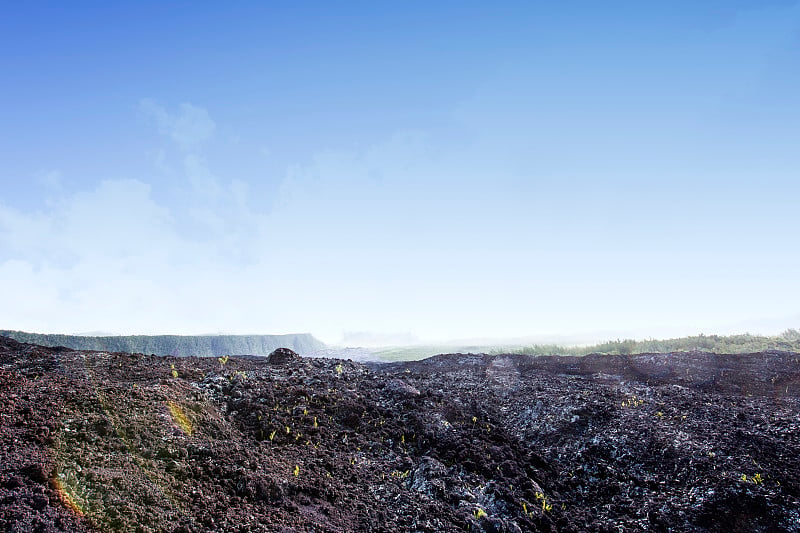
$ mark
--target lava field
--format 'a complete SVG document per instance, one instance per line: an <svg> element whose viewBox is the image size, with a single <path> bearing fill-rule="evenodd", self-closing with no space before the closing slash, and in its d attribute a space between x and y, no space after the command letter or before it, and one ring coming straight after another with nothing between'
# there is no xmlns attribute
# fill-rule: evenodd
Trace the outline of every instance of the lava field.
<svg viewBox="0 0 800 533"><path fill-rule="evenodd" d="M782 352L730 355L687 353L576 357L462 354L442 355L416 362L384 364L300 357L288 350L278 350L268 357L180 358L38 347L0 337L0 530L10 532L283 532L408 531L560 532L683 531L742 532L800 531L800 354Z"/></svg>

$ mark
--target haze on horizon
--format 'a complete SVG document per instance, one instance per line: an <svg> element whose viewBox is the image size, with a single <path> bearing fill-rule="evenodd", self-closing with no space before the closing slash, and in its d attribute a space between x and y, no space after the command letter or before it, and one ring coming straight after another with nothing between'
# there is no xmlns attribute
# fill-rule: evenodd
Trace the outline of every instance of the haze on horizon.
<svg viewBox="0 0 800 533"><path fill-rule="evenodd" d="M800 209L800 3L782 0L670 1L666 4L580 1L568 4L440 2L375 3L238 3L231 5L71 5L55 2L4 6L0 26L0 257L0 328L57 333L103 331L121 334L273 333L308 332L334 344L355 332L423 341L463 339L653 337L703 333L773 333L800 325Z"/></svg>

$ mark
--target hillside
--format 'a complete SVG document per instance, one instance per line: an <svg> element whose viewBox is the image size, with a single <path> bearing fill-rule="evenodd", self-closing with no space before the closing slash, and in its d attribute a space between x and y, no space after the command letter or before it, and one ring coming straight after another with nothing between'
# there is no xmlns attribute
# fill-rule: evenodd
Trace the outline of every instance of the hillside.
<svg viewBox="0 0 800 533"><path fill-rule="evenodd" d="M166 335L148 336L144 335L126 336L77 336L73 335L29 333L20 331L0 330L0 335L21 342L53 347L62 346L77 350L87 350L152 354L157 355L186 356L267 355L278 347L288 347L301 354L308 354L325 348L325 344L308 334L264 335L212 335L190 336Z"/></svg>
<svg viewBox="0 0 800 533"><path fill-rule="evenodd" d="M774 351L739 355L689 353L575 357L451 354L411 363L363 364L326 358L301 358L285 350L272 357L182 358L44 348L0 337L0 531L88 532L92 531L247 532L448 532L599 531L788 532L800 530L800 354Z"/></svg>
<svg viewBox="0 0 800 533"><path fill-rule="evenodd" d="M796 329L788 329L778 335L769 336L748 334L726 335L698 335L665 339L637 339L612 340L590 345L532 344L522 344L518 341L495 339L494 341L464 342L453 341L447 344L420 344L404 346L379 347L368 349L369 359L389 362L396 361L414 361L439 354L458 352L465 353L518 354L539 356L546 355L560 355L579 356L593 354L621 355L641 353L707 352L721 354L742 354L771 351L785 351L800 352L800 332Z"/></svg>
<svg viewBox="0 0 800 533"><path fill-rule="evenodd" d="M722 354L741 354L770 351L789 351L800 352L800 331L790 328L778 335L770 336L748 334L726 335L699 335L667 339L652 339L638 340L634 339L614 340L587 346L564 346L552 344L523 346L512 350L502 349L496 353L510 352L531 355L586 355L596 353L616 355L624 355L638 353L662 353L699 351Z"/></svg>

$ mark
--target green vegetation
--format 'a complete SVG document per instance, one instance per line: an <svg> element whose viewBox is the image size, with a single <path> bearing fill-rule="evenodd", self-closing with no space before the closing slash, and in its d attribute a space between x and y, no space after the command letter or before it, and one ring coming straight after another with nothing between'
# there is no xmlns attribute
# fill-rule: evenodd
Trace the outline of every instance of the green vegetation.
<svg viewBox="0 0 800 533"><path fill-rule="evenodd" d="M424 345L384 348L373 352L376 358L385 361L399 361L418 360L442 353L470 353L548 355L571 355L575 356L597 353L613 355L624 355L636 353L660 353L698 351L717 353L749 353L773 350L800 352L800 330L788 329L777 336L764 336L745 334L725 336L715 335L701 335L661 340L651 339L644 340L620 339L589 346L567 346L554 344L516 345L471 345L467 346L445 345ZM27 333L18 331L0 330L0 335L22 342L47 346L64 346L72 349L188 356L267 355L279 347L288 347L299 353L309 353L324 349L324 344L309 334L271 335L166 336L122 336L98 337Z"/></svg>
<svg viewBox="0 0 800 533"><path fill-rule="evenodd" d="M757 473L749 478L746 474L742 474L741 481L746 482L750 482L760 486L764 481L764 477L759 473Z"/></svg>
<svg viewBox="0 0 800 533"><path fill-rule="evenodd" d="M638 407L644 404L644 399L638 398L634 395L625 400L621 401L621 407Z"/></svg>
<svg viewBox="0 0 800 533"><path fill-rule="evenodd" d="M548 503L547 500L546 496L541 492L537 492L535 495L537 501L541 501L541 505L542 511L547 512L551 511L552 509L552 504Z"/></svg>
<svg viewBox="0 0 800 533"><path fill-rule="evenodd" d="M408 361L419 360L439 354L454 353L509 353L522 347L518 345L509 346L511 345L502 346L494 345L490 346L484 345L417 345L413 346L403 346L391 347L374 350L375 356L383 361Z"/></svg>
<svg viewBox="0 0 800 533"><path fill-rule="evenodd" d="M515 353L531 355L584 355L594 353L601 353L613 355L624 355L638 353L659 353L701 351L716 353L749 353L773 350L800 352L800 330L789 329L776 336L762 336L747 334L725 336L715 335L701 335L662 340L638 340L630 339L611 341L585 347L550 345L535 345L523 347L509 352L501 350L493 350L493 353Z"/></svg>
<svg viewBox="0 0 800 533"><path fill-rule="evenodd" d="M568 346L555 344L513 345L423 345L385 348L374 351L374 356L383 361L403 361L418 360L444 353L469 353L547 355L562 355L579 356L594 353L600 353L612 355L624 355L638 353L661 353L699 351L718 353L751 353L772 350L800 352L800 330L788 329L779 335L773 336L764 336L745 334L725 336L715 335L701 335L661 340L652 339L642 340L627 339L610 341L588 346Z"/></svg>
<svg viewBox="0 0 800 533"><path fill-rule="evenodd" d="M132 336L85 336L29 333L20 331L0 330L0 336L8 337L21 342L53 347L62 346L77 350L88 350L182 356L213 356L217 357L225 355L268 355L274 350L280 347L287 347L303 355L326 348L324 344L309 334L265 335L214 335L192 336L163 335L151 336L140 335Z"/></svg>

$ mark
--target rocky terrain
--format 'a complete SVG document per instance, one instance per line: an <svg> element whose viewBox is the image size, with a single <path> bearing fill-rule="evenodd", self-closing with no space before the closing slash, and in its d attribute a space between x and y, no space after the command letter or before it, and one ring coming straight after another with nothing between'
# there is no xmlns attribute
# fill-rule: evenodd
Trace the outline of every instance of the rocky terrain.
<svg viewBox="0 0 800 533"><path fill-rule="evenodd" d="M800 531L800 355L784 351L729 356L700 353L570 357L450 354L410 363L366 364L326 358L302 358L282 349L268 357L176 358L38 347L0 337L0 531L162 531L181 532L316 531L476 531L499 532L536 531Z"/></svg>

